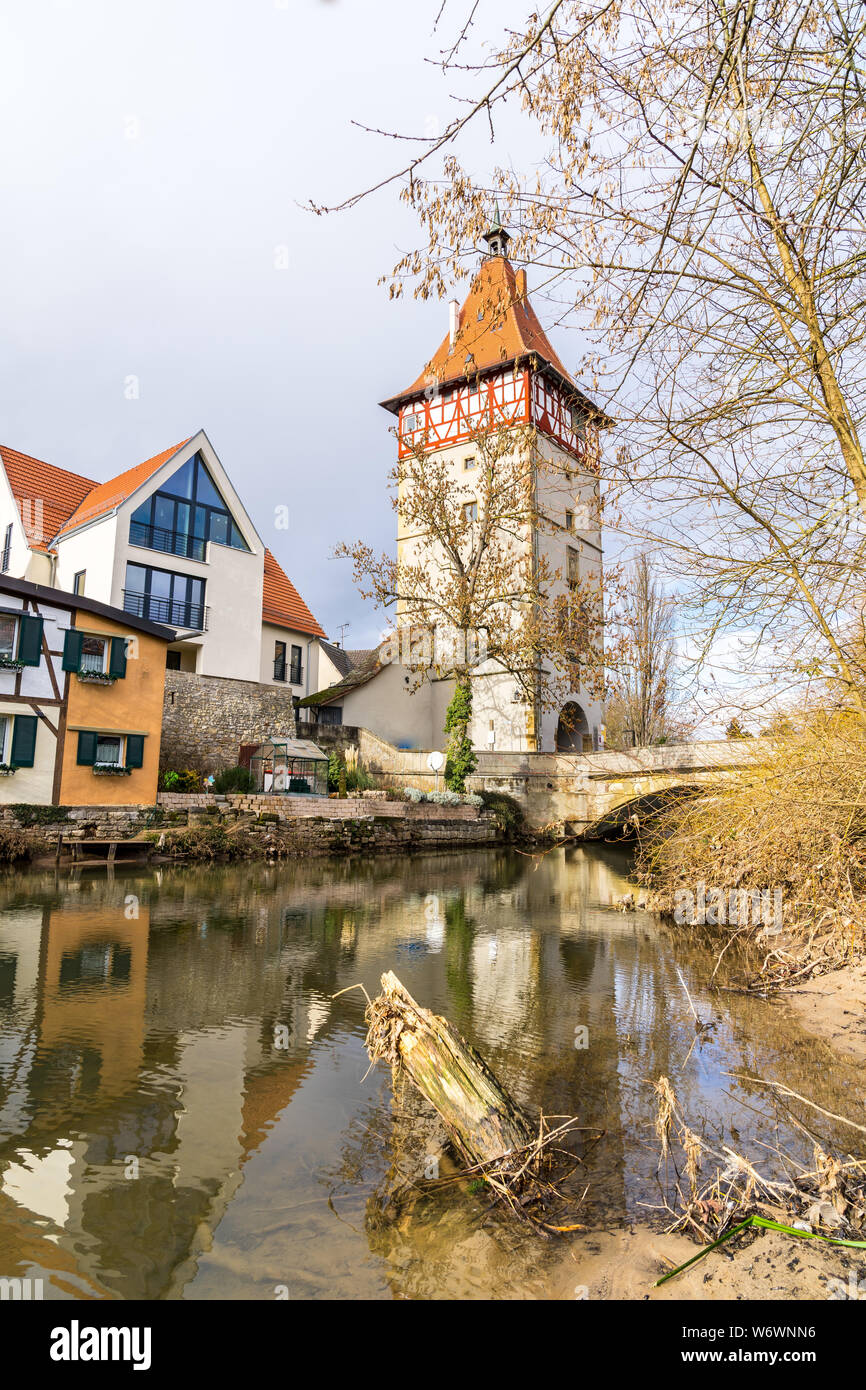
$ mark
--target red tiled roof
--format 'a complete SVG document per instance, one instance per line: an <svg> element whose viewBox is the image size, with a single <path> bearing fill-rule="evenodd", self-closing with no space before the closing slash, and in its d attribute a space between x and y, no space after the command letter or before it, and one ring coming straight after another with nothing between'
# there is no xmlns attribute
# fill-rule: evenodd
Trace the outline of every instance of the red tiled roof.
<svg viewBox="0 0 866 1390"><path fill-rule="evenodd" d="M30 542L36 548L53 537L66 520L97 485L94 481L26 455L6 446L0 446L0 454L10 486L17 503Z"/></svg>
<svg viewBox="0 0 866 1390"><path fill-rule="evenodd" d="M516 272L506 257L498 256L484 260L473 280L468 296L459 312L459 328L453 348L448 334L412 386L383 404L389 405L422 392L429 386L431 377L440 382L471 376L517 358L534 354L548 362L568 383L575 385L548 339L528 299L525 272Z"/></svg>
<svg viewBox="0 0 866 1390"><path fill-rule="evenodd" d="M264 573L262 615L262 620L313 636L326 637L325 633L272 553L266 549L264 555Z"/></svg>
<svg viewBox="0 0 866 1390"><path fill-rule="evenodd" d="M127 498L189 441L185 440L174 446L120 474L104 483L91 485L91 490L65 521L57 534L62 535L111 511Z"/></svg>

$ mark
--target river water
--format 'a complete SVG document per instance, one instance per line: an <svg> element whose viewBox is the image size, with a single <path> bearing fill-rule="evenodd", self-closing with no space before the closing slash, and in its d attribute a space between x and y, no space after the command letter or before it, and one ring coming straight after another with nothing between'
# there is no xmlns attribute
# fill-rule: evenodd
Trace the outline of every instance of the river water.
<svg viewBox="0 0 866 1390"><path fill-rule="evenodd" d="M582 1163L570 1187L589 1232L639 1223L663 1225L652 1079L668 1074L692 1127L749 1155L768 1173L781 1170L780 1149L799 1159L811 1153L810 1135L783 1122L770 1092L727 1075L734 1071L781 1082L862 1123L865 1117L859 1075L802 1032L782 1004L706 988L715 963L710 944L676 936L645 912L623 913L613 903L630 888L628 858L609 848L559 849L538 859L502 849L389 860L6 874L0 881L0 1277L42 1277L51 1298L217 1299L544 1296L547 1262L562 1257L562 1239L547 1243L490 1209L484 1192L466 1181L394 1199L396 1177L438 1161L440 1177L453 1171L410 1096L394 1096L388 1070L367 1067L362 992L335 993L361 982L374 994L382 971L392 968L417 1000L457 1024L520 1101L536 1113L578 1116L585 1129L573 1145ZM843 1149L850 1136L822 1119L818 1137ZM815 1114L795 1105L797 1118L813 1129ZM678 969L702 1024L700 1037Z"/></svg>

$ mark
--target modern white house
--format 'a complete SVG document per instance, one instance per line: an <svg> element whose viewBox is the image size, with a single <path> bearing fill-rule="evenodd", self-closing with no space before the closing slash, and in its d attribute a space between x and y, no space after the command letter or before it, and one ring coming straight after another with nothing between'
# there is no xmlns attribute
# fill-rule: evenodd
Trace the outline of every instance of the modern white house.
<svg viewBox="0 0 866 1390"><path fill-rule="evenodd" d="M204 430L102 484L0 445L0 567L5 574L109 604L135 616L174 628L177 634L167 653L167 668L282 687L296 698L318 688L319 640L327 636L272 553L265 546Z"/></svg>

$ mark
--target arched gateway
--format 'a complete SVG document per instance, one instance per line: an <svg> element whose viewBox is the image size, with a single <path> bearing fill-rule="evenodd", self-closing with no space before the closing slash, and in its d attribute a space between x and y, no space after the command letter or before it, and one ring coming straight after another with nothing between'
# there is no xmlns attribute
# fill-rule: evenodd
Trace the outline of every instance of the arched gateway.
<svg viewBox="0 0 866 1390"><path fill-rule="evenodd" d="M593 752L591 734L587 718L581 706L573 701L569 701L563 708L560 714L556 734L556 752Z"/></svg>

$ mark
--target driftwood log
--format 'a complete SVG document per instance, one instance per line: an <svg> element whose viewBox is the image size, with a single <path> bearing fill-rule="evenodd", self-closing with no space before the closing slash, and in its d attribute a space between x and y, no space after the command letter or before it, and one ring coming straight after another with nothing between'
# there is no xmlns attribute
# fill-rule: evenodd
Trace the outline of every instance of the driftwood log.
<svg viewBox="0 0 866 1390"><path fill-rule="evenodd" d="M538 1128L514 1101L477 1052L447 1020L418 1005L392 971L381 976L382 993L367 1008L368 1033L365 1046L372 1061L386 1060L398 1074L402 1071L439 1114L454 1145L470 1167L480 1168L486 1175L511 1186L535 1168L542 1144Z"/></svg>

